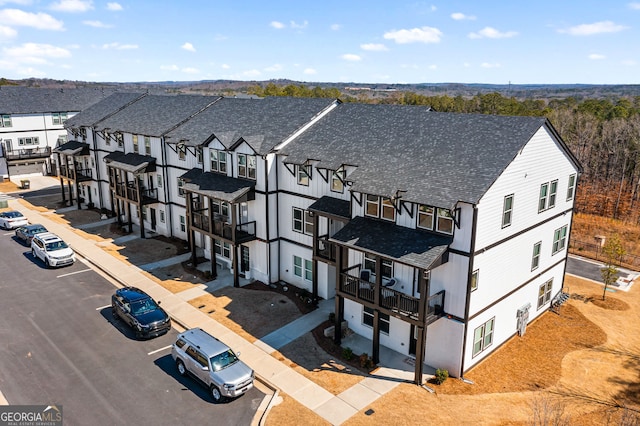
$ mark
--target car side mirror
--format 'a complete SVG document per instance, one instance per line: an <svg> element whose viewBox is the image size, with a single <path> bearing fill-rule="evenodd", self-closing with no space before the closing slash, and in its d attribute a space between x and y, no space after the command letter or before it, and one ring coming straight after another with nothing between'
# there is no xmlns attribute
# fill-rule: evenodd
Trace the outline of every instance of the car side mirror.
<svg viewBox="0 0 640 426"><path fill-rule="evenodd" d="M203 371L209 371L209 367L207 366L203 366L201 367Z"/></svg>
<svg viewBox="0 0 640 426"><path fill-rule="evenodd" d="M157 301L157 304L160 305L161 303L161 301Z"/></svg>
<svg viewBox="0 0 640 426"><path fill-rule="evenodd" d="M237 352L236 354L236 358L237 356L239 358L241 354L241 352Z"/></svg>

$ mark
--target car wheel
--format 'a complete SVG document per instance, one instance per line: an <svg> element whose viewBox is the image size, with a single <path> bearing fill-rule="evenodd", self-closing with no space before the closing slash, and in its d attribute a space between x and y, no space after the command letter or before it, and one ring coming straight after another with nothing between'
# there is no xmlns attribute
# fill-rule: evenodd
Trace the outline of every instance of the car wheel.
<svg viewBox="0 0 640 426"><path fill-rule="evenodd" d="M211 385L210 390L210 392L214 402L217 403L221 402L223 399L223 397L219 390L215 385Z"/></svg>
<svg viewBox="0 0 640 426"><path fill-rule="evenodd" d="M32 257L36 258L35 250L33 248L31 251Z"/></svg>
<svg viewBox="0 0 640 426"><path fill-rule="evenodd" d="M118 320L118 316L115 308L113 306L111 309L111 313L114 320Z"/></svg>
<svg viewBox="0 0 640 426"><path fill-rule="evenodd" d="M45 258L45 266L46 268L50 268L51 266L49 262L48 258Z"/></svg>
<svg viewBox="0 0 640 426"><path fill-rule="evenodd" d="M185 366L183 362L179 358L176 362L176 365L178 372L181 376L185 376L187 373L186 367Z"/></svg>

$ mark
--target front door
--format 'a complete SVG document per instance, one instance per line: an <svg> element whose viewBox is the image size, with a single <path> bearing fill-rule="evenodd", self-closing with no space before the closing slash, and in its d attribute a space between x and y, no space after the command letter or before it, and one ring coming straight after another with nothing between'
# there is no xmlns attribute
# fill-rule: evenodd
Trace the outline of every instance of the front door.
<svg viewBox="0 0 640 426"><path fill-rule="evenodd" d="M240 272L245 273L245 278L246 276L246 272L248 272L250 268L249 249L249 248L243 245L240 246L241 252Z"/></svg>
<svg viewBox="0 0 640 426"><path fill-rule="evenodd" d="M150 208L150 216L151 226L151 230L155 231L156 229L156 209L154 208Z"/></svg>

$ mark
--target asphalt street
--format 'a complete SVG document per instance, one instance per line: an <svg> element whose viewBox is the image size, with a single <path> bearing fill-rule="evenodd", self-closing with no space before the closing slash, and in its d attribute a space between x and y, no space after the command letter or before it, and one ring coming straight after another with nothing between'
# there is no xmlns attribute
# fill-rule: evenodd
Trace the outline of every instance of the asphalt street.
<svg viewBox="0 0 640 426"><path fill-rule="evenodd" d="M207 391L193 379L179 377L170 354L170 346L177 334L175 328L163 336L147 341L137 341L130 330L111 317L110 298L116 287L81 261L62 269L47 269L31 256L30 249L13 238L13 232L0 231L0 389L10 404L35 404L62 405L65 425L111 425L116 424L155 425L197 424L214 422L221 425L249 425L264 395L255 388L236 400L221 404L213 404Z"/></svg>

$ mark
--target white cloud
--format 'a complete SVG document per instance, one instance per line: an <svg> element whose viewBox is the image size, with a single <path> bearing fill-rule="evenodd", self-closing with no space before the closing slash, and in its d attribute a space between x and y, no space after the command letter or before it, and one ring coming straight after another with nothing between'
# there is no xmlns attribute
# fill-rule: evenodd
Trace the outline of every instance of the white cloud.
<svg viewBox="0 0 640 426"><path fill-rule="evenodd" d="M390 31L384 34L384 38L392 40L399 44L404 44L416 42L427 43L439 43L443 34L439 29L425 26L420 28L414 28L409 30L405 29L395 31Z"/></svg>
<svg viewBox="0 0 640 426"><path fill-rule="evenodd" d="M265 71L270 72L275 72L280 71L283 69L282 65L278 64L275 64L266 68L265 67Z"/></svg>
<svg viewBox="0 0 640 426"><path fill-rule="evenodd" d="M388 49L384 44L380 44L370 43L368 44L361 44L360 46L363 50L370 51L387 51Z"/></svg>
<svg viewBox="0 0 640 426"><path fill-rule="evenodd" d="M331 30L336 31L340 30L342 27L342 25L338 24L332 24L330 27Z"/></svg>
<svg viewBox="0 0 640 426"><path fill-rule="evenodd" d="M72 13L81 12L86 12L94 8L93 5L93 1L89 0L61 0L51 4L49 8L56 11L63 12L74 12Z"/></svg>
<svg viewBox="0 0 640 426"><path fill-rule="evenodd" d="M227 64L223 64L220 66L224 69L230 69L231 67L231 66Z"/></svg>
<svg viewBox="0 0 640 426"><path fill-rule="evenodd" d="M308 75L313 75L317 74L317 71L315 69L311 68L305 68L303 72L303 74Z"/></svg>
<svg viewBox="0 0 640 426"><path fill-rule="evenodd" d="M640 10L640 2L633 2L628 4L629 8L635 10Z"/></svg>
<svg viewBox="0 0 640 426"><path fill-rule="evenodd" d="M591 54L587 57L591 60L601 60L606 58L607 57L601 54Z"/></svg>
<svg viewBox="0 0 640 426"><path fill-rule="evenodd" d="M31 0L0 0L0 6L11 3L16 4L22 5L25 6L30 5L34 2Z"/></svg>
<svg viewBox="0 0 640 426"><path fill-rule="evenodd" d="M242 75L246 77L256 77L261 75L261 72L258 70L254 69L252 70L248 70L243 72Z"/></svg>
<svg viewBox="0 0 640 426"><path fill-rule="evenodd" d="M179 69L180 68L176 65L175 64L171 65L164 65L160 66L161 71L162 70L171 71L178 71Z"/></svg>
<svg viewBox="0 0 640 426"><path fill-rule="evenodd" d="M305 29L308 25L308 21L306 20L302 22L304 23L299 24L294 21L290 21L291 28L296 29Z"/></svg>
<svg viewBox="0 0 640 426"><path fill-rule="evenodd" d="M452 19L457 20L476 20L476 17L472 15L465 15L464 13L456 12L457 13L453 13L450 15Z"/></svg>
<svg viewBox="0 0 640 426"><path fill-rule="evenodd" d="M108 2L107 5L107 10L112 11L119 11L123 10L123 8L119 3L115 2Z"/></svg>
<svg viewBox="0 0 640 426"><path fill-rule="evenodd" d="M55 59L71 57L71 53L66 49L47 44L29 43L25 43L20 46L9 48L4 48L2 53L18 63L33 64L46 64L48 59Z"/></svg>
<svg viewBox="0 0 640 426"><path fill-rule="evenodd" d="M488 68L486 69L495 68L499 68L502 66L498 63L489 63L485 62L480 65L483 68Z"/></svg>
<svg viewBox="0 0 640 426"><path fill-rule="evenodd" d="M191 74L198 74L200 71L196 68L190 67L186 67L180 70L184 73Z"/></svg>
<svg viewBox="0 0 640 426"><path fill-rule="evenodd" d="M64 30L64 26L63 22L58 20L47 14L43 13L31 13L16 9L5 9L0 11L0 22L5 25L14 26L25 26L43 30Z"/></svg>
<svg viewBox="0 0 640 426"><path fill-rule="evenodd" d="M13 38L17 35L17 31L13 28L0 25L0 41L9 39Z"/></svg>
<svg viewBox="0 0 640 426"><path fill-rule="evenodd" d="M126 50L137 49L139 45L131 44L125 44L123 45L119 43L115 42L111 43L103 44L102 47L103 49L108 50L112 49L115 50Z"/></svg>
<svg viewBox="0 0 640 426"><path fill-rule="evenodd" d="M185 42L181 47L182 49L193 52L196 52L196 50L194 46L189 42Z"/></svg>
<svg viewBox="0 0 640 426"><path fill-rule="evenodd" d="M604 33L613 33L622 31L628 28L622 25L615 24L611 21L603 21L590 24L583 24L571 27L566 29L561 29L557 32L578 36L585 36Z"/></svg>
<svg viewBox="0 0 640 426"><path fill-rule="evenodd" d="M82 24L89 26L97 28L111 28L112 26L113 25L106 24L100 21L91 21L87 20L82 22L84 23Z"/></svg>
<svg viewBox="0 0 640 426"><path fill-rule="evenodd" d="M428 69L432 70L436 70L437 69L437 65L433 64L431 65L430 66L429 64Z"/></svg>
<svg viewBox="0 0 640 426"><path fill-rule="evenodd" d="M341 58L345 60L354 62L359 61L362 59L359 55L351 54L344 54L340 56L342 57Z"/></svg>
<svg viewBox="0 0 640 426"><path fill-rule="evenodd" d="M272 21L270 24L270 26L276 29L281 29L285 28L285 25L282 23L278 21Z"/></svg>
<svg viewBox="0 0 640 426"><path fill-rule="evenodd" d="M468 36L469 38L474 39L488 38L493 39L510 38L516 36L518 33L514 31L501 32L491 27L486 27L481 30L475 33L470 33Z"/></svg>

